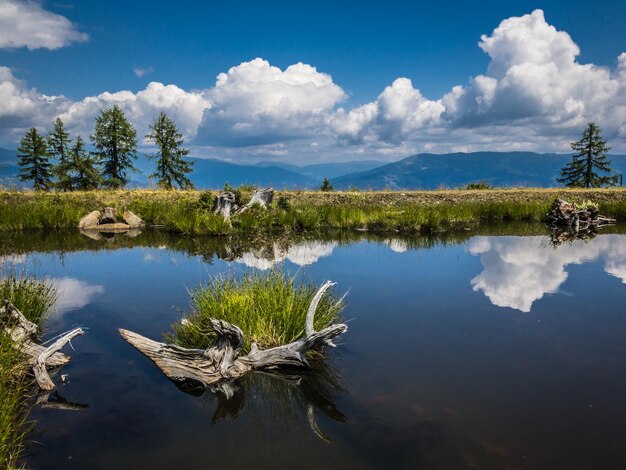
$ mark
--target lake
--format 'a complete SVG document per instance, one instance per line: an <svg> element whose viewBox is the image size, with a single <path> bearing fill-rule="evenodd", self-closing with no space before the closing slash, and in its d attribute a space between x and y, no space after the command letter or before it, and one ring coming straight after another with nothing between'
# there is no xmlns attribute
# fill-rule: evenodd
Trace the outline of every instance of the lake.
<svg viewBox="0 0 626 470"><path fill-rule="evenodd" d="M4 234L0 237L1 266L54 279L62 295L47 325L44 340L78 325L88 329L86 335L73 340L72 362L53 378L60 387L50 400L76 409L67 410L35 406L31 416L36 422L27 454L28 468L113 469L284 467L313 468L625 468L626 460L626 235L615 233L557 244L538 226L426 237L392 238L342 234L296 239L241 239L183 238L147 231L133 237L91 239L76 232ZM337 292L349 292L343 316L350 328L317 371L284 377L253 373L233 385L231 397L195 389L181 390L151 362L119 337L119 327L159 340L190 306L187 290L217 274L235 274L279 268L319 285L326 279L335 280Z"/></svg>

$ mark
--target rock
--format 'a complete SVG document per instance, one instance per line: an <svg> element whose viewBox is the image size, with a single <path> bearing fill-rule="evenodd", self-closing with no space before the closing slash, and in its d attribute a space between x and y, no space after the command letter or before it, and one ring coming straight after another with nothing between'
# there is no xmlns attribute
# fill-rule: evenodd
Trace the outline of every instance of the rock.
<svg viewBox="0 0 626 470"><path fill-rule="evenodd" d="M100 215L99 223L100 225L107 224L113 224L117 223L117 221L115 215L115 210L111 207L105 207L101 216Z"/></svg>
<svg viewBox="0 0 626 470"><path fill-rule="evenodd" d="M123 218L126 223L132 228L140 228L145 227L145 224L143 220L139 217L130 211L125 211L123 215Z"/></svg>
<svg viewBox="0 0 626 470"><path fill-rule="evenodd" d="M85 229L94 228L98 225L100 219L101 213L98 211L94 211L80 219L78 227L81 229Z"/></svg>

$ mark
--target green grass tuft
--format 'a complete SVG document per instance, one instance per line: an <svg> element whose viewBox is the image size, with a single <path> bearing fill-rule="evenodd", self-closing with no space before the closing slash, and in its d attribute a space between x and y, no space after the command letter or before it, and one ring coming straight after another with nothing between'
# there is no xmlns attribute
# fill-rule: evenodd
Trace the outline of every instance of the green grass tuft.
<svg viewBox="0 0 626 470"><path fill-rule="evenodd" d="M294 341L303 336L306 314L310 303L318 287L310 283L299 283L295 277L291 277L279 270L274 270L267 273L251 273L238 278L231 275L211 278L208 282L190 291L192 311L183 321L173 325L174 332L167 340L184 347L193 348L207 348L213 340L209 319L214 318L227 321L241 328L245 336L244 352L249 351L251 342L256 342L261 349L282 345ZM319 330L337 321L344 304L330 290L324 295L317 309L314 322L315 329Z"/></svg>

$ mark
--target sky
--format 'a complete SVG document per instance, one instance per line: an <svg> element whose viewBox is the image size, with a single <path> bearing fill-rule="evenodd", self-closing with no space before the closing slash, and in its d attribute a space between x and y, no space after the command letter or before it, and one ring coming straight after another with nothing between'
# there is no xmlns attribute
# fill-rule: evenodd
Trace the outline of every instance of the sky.
<svg viewBox="0 0 626 470"><path fill-rule="evenodd" d="M406 1L228 2L117 1L44 1L0 0L0 147L15 148L21 136L32 125L45 132L59 115L73 135L90 136L98 111L117 103L136 127L142 149L150 147L143 139L152 120L163 110L175 120L194 156L220 158L243 163L272 160L299 164L370 159L392 161L420 152L494 151L521 150L567 153L589 120L599 123L614 152L626 153L626 3L612 0L586 1Z"/></svg>

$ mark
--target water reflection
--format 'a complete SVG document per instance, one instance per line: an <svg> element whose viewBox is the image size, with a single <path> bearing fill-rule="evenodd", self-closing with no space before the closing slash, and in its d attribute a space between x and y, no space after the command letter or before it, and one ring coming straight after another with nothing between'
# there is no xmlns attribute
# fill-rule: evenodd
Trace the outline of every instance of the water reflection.
<svg viewBox="0 0 626 470"><path fill-rule="evenodd" d="M318 424L316 414L321 413L336 422L343 423L347 421L346 417L337 407L334 400L334 394L343 390L337 373L322 361L314 361L313 370L309 371L280 372L256 371L230 382L221 382L206 388L198 382L188 380L172 382L182 391L193 396L203 396L207 391L218 401L212 416L212 422L228 419L237 419L243 412L246 406L248 396L256 397L249 406L254 407L256 401L261 397L275 419L299 421L306 420L312 432L324 441L329 443L333 440L323 432Z"/></svg>
<svg viewBox="0 0 626 470"><path fill-rule="evenodd" d="M91 303L94 296L104 293L104 286L92 284L78 279L67 277L51 279L56 288L58 293L58 299L56 303L56 313L61 314L73 310L82 308Z"/></svg>
<svg viewBox="0 0 626 470"><path fill-rule="evenodd" d="M285 246L278 243L274 243L245 253L235 261L260 270L267 270L284 261L288 260L294 264L300 266L305 266L313 264L323 257L330 256L337 245L337 242L327 242L309 241L311 242L297 243L289 246Z"/></svg>
<svg viewBox="0 0 626 470"><path fill-rule="evenodd" d="M575 239L560 245L553 244L545 237L476 237L471 240L468 249L471 254L479 256L484 270L470 281L475 291L482 291L495 306L514 308L523 312L530 312L532 305L546 294L555 293L568 277L566 269L568 265L586 263L604 259L604 271L626 283L626 237L618 235L603 235L587 241Z"/></svg>

